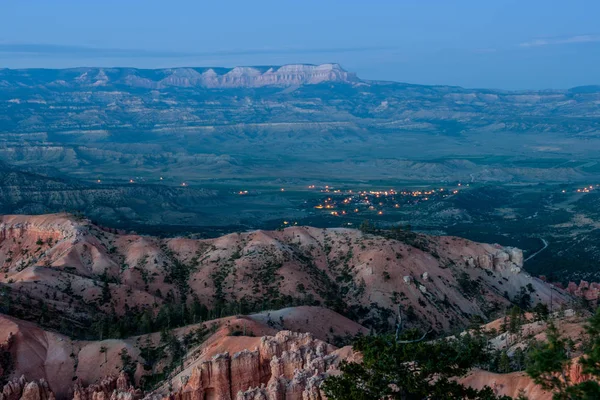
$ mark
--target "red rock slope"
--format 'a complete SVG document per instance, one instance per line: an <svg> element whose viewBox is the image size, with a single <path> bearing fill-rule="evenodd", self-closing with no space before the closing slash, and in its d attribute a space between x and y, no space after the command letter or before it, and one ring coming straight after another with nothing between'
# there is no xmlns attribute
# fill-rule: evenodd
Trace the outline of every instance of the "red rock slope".
<svg viewBox="0 0 600 400"><path fill-rule="evenodd" d="M28 312L38 312L41 303L54 312L52 320L68 319L85 324L92 314L114 312L121 315L132 308L156 310L163 302L190 302L194 297L213 310L215 316L236 312L240 309L261 310L301 304L324 305L376 329L392 322L400 306L406 321L419 321L440 331L465 325L472 314L487 317L504 310L512 299L528 286L533 302L548 302L552 290L554 303L562 304L569 296L522 271L522 252L517 249L477 243L454 237L439 237L405 233L395 239L361 233L357 230L296 227L274 232L258 231L233 234L210 240L162 239L145 236L117 234L66 215L0 216L0 281L20 296L14 306L32 304ZM111 292L107 297L102 289Z"/></svg>

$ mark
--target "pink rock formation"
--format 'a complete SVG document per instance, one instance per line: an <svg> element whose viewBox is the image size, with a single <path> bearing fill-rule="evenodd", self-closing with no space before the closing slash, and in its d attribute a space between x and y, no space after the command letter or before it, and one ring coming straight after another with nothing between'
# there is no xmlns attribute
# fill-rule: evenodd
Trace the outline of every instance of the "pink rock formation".
<svg viewBox="0 0 600 400"><path fill-rule="evenodd" d="M263 337L258 348L253 351L245 350L231 356L227 353L218 354L211 359L194 368L190 377L183 389L171 396L169 400L199 400L208 399L237 400L261 399L270 400L319 400L324 398L319 387L329 369L335 367L340 360L337 354L332 354L336 348L314 338L311 334L280 331L275 336Z"/></svg>
<svg viewBox="0 0 600 400"><path fill-rule="evenodd" d="M595 305L598 305L598 300L600 296L600 283L592 282L591 283L583 280L581 280L578 286L575 282L569 282L569 283L566 289L569 293L575 296L580 297L590 302Z"/></svg>
<svg viewBox="0 0 600 400"><path fill-rule="evenodd" d="M23 375L18 379L14 379L10 381L4 386L0 395L0 400L56 400L46 381L42 379L38 381L34 381L28 382Z"/></svg>
<svg viewBox="0 0 600 400"><path fill-rule="evenodd" d="M84 387L79 380L74 387L73 400L136 400L142 398L143 394L140 389L136 389L130 384L128 376L123 371L117 376L107 376L98 383Z"/></svg>

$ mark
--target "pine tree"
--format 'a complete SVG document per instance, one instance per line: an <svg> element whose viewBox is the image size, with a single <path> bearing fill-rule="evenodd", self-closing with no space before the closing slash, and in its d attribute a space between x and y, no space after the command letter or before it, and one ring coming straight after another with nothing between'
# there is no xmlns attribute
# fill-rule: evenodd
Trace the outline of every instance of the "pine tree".
<svg viewBox="0 0 600 400"><path fill-rule="evenodd" d="M110 302L111 298L111 293L109 284L108 279L107 271L105 270L101 278L103 283L101 296L102 302L102 304L106 304Z"/></svg>
<svg viewBox="0 0 600 400"><path fill-rule="evenodd" d="M547 330L547 343L536 344L530 351L528 359L527 373L533 378L535 382L547 390L552 390L556 392L554 399L571 399L566 393L571 384L569 377L567 373L571 364L571 360L568 355L567 342L565 339L561 338L555 325L550 323Z"/></svg>
<svg viewBox="0 0 600 400"><path fill-rule="evenodd" d="M105 346L101 346L99 352L103 354L104 354L104 361L106 364L107 360L107 347Z"/></svg>
<svg viewBox="0 0 600 400"><path fill-rule="evenodd" d="M532 310L534 314L537 321L544 321L548 318L549 314L549 310L547 305L543 303L538 303Z"/></svg>
<svg viewBox="0 0 600 400"><path fill-rule="evenodd" d="M520 308L516 306L513 306L510 311L510 315L509 319L508 330L509 333L514 334L519 333L522 323L522 312Z"/></svg>
<svg viewBox="0 0 600 400"><path fill-rule="evenodd" d="M511 361L506 351L502 351L501 355L500 356L498 367L499 372L503 373L507 373L511 372Z"/></svg>
<svg viewBox="0 0 600 400"><path fill-rule="evenodd" d="M1 298L0 307L0 312L7 314L10 314L11 310L11 290L10 286L2 286L2 289L0 293Z"/></svg>
<svg viewBox="0 0 600 400"><path fill-rule="evenodd" d="M442 340L431 342L408 339L397 341L394 336L367 336L359 338L354 345L354 349L361 352L363 356L362 363L348 363L344 362L340 365L341 375L328 377L322 387L328 399L335 400L400 399L404 400L431 399L469 399L486 400L499 399L489 387L479 390L467 387L457 382L455 378L464 375L474 366L484 363L488 356L486 339L467 334L451 340ZM509 399L507 396L500 399Z"/></svg>

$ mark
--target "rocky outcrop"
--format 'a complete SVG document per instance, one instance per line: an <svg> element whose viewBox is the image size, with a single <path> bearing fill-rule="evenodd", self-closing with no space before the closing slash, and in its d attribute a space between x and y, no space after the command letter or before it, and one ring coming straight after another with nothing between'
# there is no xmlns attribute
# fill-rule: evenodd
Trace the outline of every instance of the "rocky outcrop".
<svg viewBox="0 0 600 400"><path fill-rule="evenodd" d="M207 399L238 400L255 399L282 400L323 399L319 387L329 369L335 367L340 360L334 352L335 347L316 339L311 334L282 331L273 336L263 337L258 348L252 351L246 349L231 356L227 353L218 354L193 369L192 374L183 389L171 396L169 400L196 400Z"/></svg>
<svg viewBox="0 0 600 400"><path fill-rule="evenodd" d="M110 376L106 377L98 383L84 387L80 382L76 382L73 393L73 400L137 400L142 398L143 394L141 390L133 388L130 384L127 375L122 372L117 376ZM42 379L38 381L28 381L23 375L18 379L14 379L10 381L4 386L0 395L0 400L55 400L55 397L46 380Z"/></svg>
<svg viewBox="0 0 600 400"><path fill-rule="evenodd" d="M50 389L48 384L43 378L38 381L27 381L25 377L22 376L18 379L14 379L10 381L4 386L0 395L0 400L55 400L54 395Z"/></svg>
<svg viewBox="0 0 600 400"><path fill-rule="evenodd" d="M569 293L573 295L584 299L589 302L593 305L597 305L600 297L600 283L593 282L589 282L582 280L579 285L570 281L566 289Z"/></svg>
<svg viewBox="0 0 600 400"><path fill-rule="evenodd" d="M465 264L469 267L476 267L489 270L508 270L515 273L520 273L524 262L522 250L512 247L504 247L502 248L498 248L495 252L484 254L474 257L470 256L465 258Z"/></svg>
<svg viewBox="0 0 600 400"><path fill-rule="evenodd" d="M130 383L128 376L123 371L117 376L108 376L101 380L99 383L85 386L79 381L74 385L73 398L75 400L135 400L143 398L143 392L139 389L135 389Z"/></svg>

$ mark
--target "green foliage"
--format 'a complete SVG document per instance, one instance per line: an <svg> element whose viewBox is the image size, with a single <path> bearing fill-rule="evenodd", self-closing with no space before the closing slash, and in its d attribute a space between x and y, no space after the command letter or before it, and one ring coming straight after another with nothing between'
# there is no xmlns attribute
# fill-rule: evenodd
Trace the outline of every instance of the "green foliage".
<svg viewBox="0 0 600 400"><path fill-rule="evenodd" d="M534 314L536 320L540 321L544 321L548 319L549 313L550 313L547 305L543 303L539 303L531 310Z"/></svg>
<svg viewBox="0 0 600 400"><path fill-rule="evenodd" d="M503 373L507 373L511 372L511 366L510 359L506 351L502 351L500 356L498 368L499 372Z"/></svg>
<svg viewBox="0 0 600 400"><path fill-rule="evenodd" d="M471 279L467 272L462 271L457 278L457 282L459 286L461 293L466 296L464 297L471 298L475 296L479 293L479 282Z"/></svg>
<svg viewBox="0 0 600 400"><path fill-rule="evenodd" d="M7 314L11 314L11 288L12 287L3 285L1 288L0 293L0 312Z"/></svg>
<svg viewBox="0 0 600 400"><path fill-rule="evenodd" d="M165 244L161 245L161 250L170 262L165 264L167 268L167 275L165 278L165 282L174 283L178 290L182 302L186 301L189 289L189 285L188 282L190 274L196 269L196 265L187 265L180 261L169 247Z"/></svg>
<svg viewBox="0 0 600 400"><path fill-rule="evenodd" d="M104 361L106 364L107 360L107 347L103 346L101 346L99 352L102 354L104 354Z"/></svg>
<svg viewBox="0 0 600 400"><path fill-rule="evenodd" d="M590 348L585 358L581 360L584 374L590 374L597 377L600 377L600 308L598 308L595 313L590 319L586 327L586 332L589 336L590 342Z"/></svg>
<svg viewBox="0 0 600 400"><path fill-rule="evenodd" d="M102 283L101 305L102 304L106 304L110 302L111 298L111 292L107 273L106 269L101 277Z"/></svg>
<svg viewBox="0 0 600 400"><path fill-rule="evenodd" d="M571 362L570 352L573 346L572 341L562 338L552 323L547 332L548 343L537 344L529 354L529 364L526 372L539 384L544 388L554 392L553 400L568 400L583 399L588 400L600 398L600 385L597 380L600 379L600 307L586 325L586 332L589 337L589 348L579 362L582 367L582 373L595 378L578 384L573 384L570 380L568 373Z"/></svg>
<svg viewBox="0 0 600 400"><path fill-rule="evenodd" d="M152 373L142 376L141 385L145 390L152 390L165 381L177 368L182 369L185 356L192 347L199 345L204 341L209 333L209 329L203 326L189 332L180 339L167 330L162 330L159 344L154 346L149 335L141 349L141 355L144 360L144 369ZM162 360L166 360L160 372L155 373L155 366Z"/></svg>
<svg viewBox="0 0 600 400"><path fill-rule="evenodd" d="M396 342L393 336L370 336L358 338L354 345L354 349L363 355L363 363L344 363L340 364L341 375L328 377L322 387L329 399L359 400L368 399L401 399L406 400L419 399L497 399L490 387L479 390L467 387L456 382L454 378L462 376L473 367L485 362L487 355L487 346L484 337L467 334L456 339L406 343ZM415 338L413 331L408 339Z"/></svg>
<svg viewBox="0 0 600 400"><path fill-rule="evenodd" d="M126 348L124 347L120 352L119 354L122 362L122 371L126 373L132 383L134 380L134 375L136 368L136 363L129 354Z"/></svg>
<svg viewBox="0 0 600 400"><path fill-rule="evenodd" d="M523 322L523 314L521 309L517 306L513 306L510 311L509 318L508 326L507 327L507 331L512 334L516 334L520 333Z"/></svg>
<svg viewBox="0 0 600 400"><path fill-rule="evenodd" d="M375 232L376 228L374 224L369 220L365 220L360 224L359 229L360 231L364 233L371 233Z"/></svg>
<svg viewBox="0 0 600 400"><path fill-rule="evenodd" d="M12 354L10 350L12 343L14 339L12 335L8 339L7 347L0 350L0 385L5 385L8 381L13 371L14 367L14 362Z"/></svg>
<svg viewBox="0 0 600 400"><path fill-rule="evenodd" d="M567 341L561 338L556 327L551 323L547 330L547 343L536 343L530 352L527 370L528 375L533 378L534 382L538 384L547 390L554 390L562 394L570 384L567 373L571 364L571 360L568 353ZM556 399L568 398L570 397L555 396Z"/></svg>
<svg viewBox="0 0 600 400"><path fill-rule="evenodd" d="M519 292L515 297L513 300L513 303L519 306L521 309L526 310L530 308L531 304L531 297L530 292L525 287L521 287Z"/></svg>

